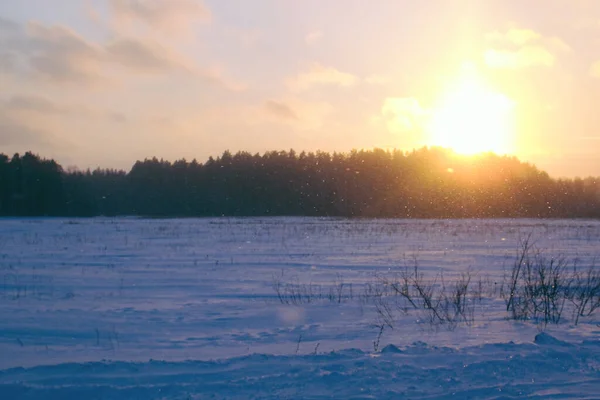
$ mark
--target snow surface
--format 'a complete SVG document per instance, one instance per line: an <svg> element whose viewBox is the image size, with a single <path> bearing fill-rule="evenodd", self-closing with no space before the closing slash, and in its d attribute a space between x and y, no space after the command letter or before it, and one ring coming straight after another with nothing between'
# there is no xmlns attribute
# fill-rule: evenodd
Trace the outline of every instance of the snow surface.
<svg viewBox="0 0 600 400"><path fill-rule="evenodd" d="M357 220L296 218L140 219L2 219L0 227L0 399L65 399L321 398L512 398L528 396L542 398L600 398L600 312L574 325L567 321L544 329L535 323L508 321L499 298L488 298L477 307L475 324L448 329L429 325L417 314L398 315L393 328L384 330L377 345L380 319L372 304L361 299L364 286L417 260L422 271L435 274L441 271L449 278L469 268L495 285L501 284L504 270L510 267L520 238L531 233L538 247L552 254L562 254L587 266L600 254L600 221L578 220ZM341 303L323 299L298 305L281 304L272 285L275 281L309 284L328 290L341 281L348 292Z"/></svg>

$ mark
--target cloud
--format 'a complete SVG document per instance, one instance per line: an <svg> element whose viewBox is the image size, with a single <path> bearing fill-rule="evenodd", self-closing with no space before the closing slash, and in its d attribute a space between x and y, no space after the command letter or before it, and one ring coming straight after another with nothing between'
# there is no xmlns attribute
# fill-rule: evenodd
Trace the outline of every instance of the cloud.
<svg viewBox="0 0 600 400"><path fill-rule="evenodd" d="M16 56L13 50L15 47L19 45L19 37L22 36L22 26L15 22L0 17L0 72L8 72L12 70L16 67Z"/></svg>
<svg viewBox="0 0 600 400"><path fill-rule="evenodd" d="M591 14L585 15L574 19L569 25L572 28L579 31L583 31L590 30L594 31L600 29L600 20L595 16L596 12Z"/></svg>
<svg viewBox="0 0 600 400"><path fill-rule="evenodd" d="M10 115L13 121L25 121L30 120L32 116L38 117L63 116L81 117L120 123L124 123L128 121L127 117L122 113L109 110L104 110L100 108L86 106L81 104L73 105L61 104L43 96L35 95L22 94L12 96L7 100L0 103L5 116ZM42 121L49 121L45 119Z"/></svg>
<svg viewBox="0 0 600 400"><path fill-rule="evenodd" d="M15 70L17 65L16 58L14 54L12 53L0 53L0 73L4 72L5 73L9 73Z"/></svg>
<svg viewBox="0 0 600 400"><path fill-rule="evenodd" d="M98 79L102 75L101 54L101 48L88 41L67 27L61 26L46 26L36 22L29 22L26 27L26 35L21 48L17 49L24 53L28 59L28 66L37 74L56 81L89 81Z"/></svg>
<svg viewBox="0 0 600 400"><path fill-rule="evenodd" d="M211 17L210 10L199 0L110 0L110 4L111 10L118 26L122 28L135 27L136 24L141 25L168 35L177 35L190 32L194 24L198 22L205 22L210 21Z"/></svg>
<svg viewBox="0 0 600 400"><path fill-rule="evenodd" d="M287 125L300 130L319 130L323 125L325 120L334 110L332 105L327 102L315 102L302 100L295 97L288 97L288 98L277 100L269 100L263 103L259 109L253 108L249 108L246 113L247 121L251 124L258 124L268 122Z"/></svg>
<svg viewBox="0 0 600 400"><path fill-rule="evenodd" d="M539 33L529 29L524 29L512 28L507 31L508 32L502 33L495 31L487 34L486 37L489 41L502 43L505 42L509 42L519 46L521 46L539 39L543 36Z"/></svg>
<svg viewBox="0 0 600 400"><path fill-rule="evenodd" d="M600 80L600 60L596 61L590 66L589 72L590 76L594 77L595 78L599 78Z"/></svg>
<svg viewBox="0 0 600 400"><path fill-rule="evenodd" d="M302 73L287 81L288 88L295 92L307 90L313 86L324 85L330 85L344 87L349 87L354 85L358 82L358 78L351 74L340 71L332 67L327 67L317 63L313 63L308 72Z"/></svg>
<svg viewBox="0 0 600 400"><path fill-rule="evenodd" d="M548 37L544 39L544 43L545 42L547 47L551 48L553 50L563 52L569 52L571 51L571 47L563 40L557 37Z"/></svg>
<svg viewBox="0 0 600 400"><path fill-rule="evenodd" d="M248 89L248 85L245 83L232 78L228 76L227 71L221 66L213 66L208 68L197 68L193 69L192 73L198 77L206 81L211 82L220 86L230 91L235 92L240 92L244 91Z"/></svg>
<svg viewBox="0 0 600 400"><path fill-rule="evenodd" d="M136 71L151 72L159 73L181 69L190 70L185 65L185 61L168 49L155 42L149 41L143 41L133 38L124 38L122 37L107 44L104 49L110 62L114 62Z"/></svg>
<svg viewBox="0 0 600 400"><path fill-rule="evenodd" d="M321 31L317 30L318 31L313 31L309 33L305 36L305 43L308 45L312 45L319 41L323 36L323 34Z"/></svg>
<svg viewBox="0 0 600 400"><path fill-rule="evenodd" d="M261 39L263 35L261 31L254 29L250 30L242 30L238 31L237 35L240 41L246 48L250 48L256 45Z"/></svg>
<svg viewBox="0 0 600 400"><path fill-rule="evenodd" d="M515 28L513 27L503 33L496 31L486 34L486 39L491 43L497 45L511 45L517 48L532 44L543 46L551 50L561 51L565 52L570 51L570 47L561 39L555 36L546 36L534 30L528 29Z"/></svg>
<svg viewBox="0 0 600 400"><path fill-rule="evenodd" d="M205 82L218 85L230 91L242 91L247 88L245 84L236 81L228 77L222 68L218 67L203 68L184 55L149 38L143 39L131 37L120 37L108 43L103 47L104 55L104 60L107 65L117 65L137 74L169 74L182 73L186 79L196 78Z"/></svg>
<svg viewBox="0 0 600 400"><path fill-rule="evenodd" d="M365 78L365 82L368 84L375 85L380 85L388 83L391 80L387 77L382 75L377 74L373 74Z"/></svg>
<svg viewBox="0 0 600 400"><path fill-rule="evenodd" d="M0 17L0 33L6 34L7 33L13 33L19 30L20 29L19 24L13 21Z"/></svg>
<svg viewBox="0 0 600 400"><path fill-rule="evenodd" d="M33 21L23 24L7 20L0 20L0 67L4 72L19 75L42 77L64 82L68 80L84 81L93 76L97 76L101 69L97 59L99 49L69 28L59 25L49 26Z"/></svg>
<svg viewBox="0 0 600 400"><path fill-rule="evenodd" d="M126 123L128 122L128 118L123 114L119 112L109 112L111 111L105 113L108 120L117 123Z"/></svg>
<svg viewBox="0 0 600 400"><path fill-rule="evenodd" d="M10 98L5 104L6 109L14 111L30 111L49 114L64 114L68 112L67 108L59 106L47 98L39 96L21 95L17 95Z"/></svg>
<svg viewBox="0 0 600 400"><path fill-rule="evenodd" d="M556 61L556 54L570 51L570 47L560 38L552 36L545 36L540 33L530 29L522 29L514 27L503 33L497 31L486 34L486 39L494 46L484 51L484 59L487 65L492 68L507 69L515 69L531 67L550 67L554 65Z"/></svg>
<svg viewBox="0 0 600 400"><path fill-rule="evenodd" d="M0 71L18 77L23 77L29 80L41 79L47 83L63 84L67 83L88 86L96 86L134 79L140 74L165 74L182 73L187 74L187 79L194 78L222 86L228 90L237 91L244 90L245 86L228 78L221 69L209 68L202 68L194 61L170 47L160 43L149 37L136 37L117 34L111 40L104 42L95 42L87 39L67 27L59 25L48 26L37 22L29 22L24 26L8 21L0 19L0 45Z"/></svg>
<svg viewBox="0 0 600 400"><path fill-rule="evenodd" d="M29 149L34 148L42 144L46 146L51 143L46 132L30 127L25 124L10 117L7 113L0 110L0 146L11 147L28 147Z"/></svg>
<svg viewBox="0 0 600 400"><path fill-rule="evenodd" d="M387 127L390 132L397 133L411 132L422 129L429 114L428 111L421 106L418 100L412 97L387 97L381 109L381 114L385 121Z"/></svg>
<svg viewBox="0 0 600 400"><path fill-rule="evenodd" d="M276 117L286 120L296 120L299 118L296 114L288 105L283 102L271 100L267 100L264 105L266 111Z"/></svg>
<svg viewBox="0 0 600 400"><path fill-rule="evenodd" d="M537 66L552 67L555 62L555 56L543 47L537 46L526 46L516 51L498 50L490 49L485 52L484 57L485 63L490 67L504 69L516 69Z"/></svg>

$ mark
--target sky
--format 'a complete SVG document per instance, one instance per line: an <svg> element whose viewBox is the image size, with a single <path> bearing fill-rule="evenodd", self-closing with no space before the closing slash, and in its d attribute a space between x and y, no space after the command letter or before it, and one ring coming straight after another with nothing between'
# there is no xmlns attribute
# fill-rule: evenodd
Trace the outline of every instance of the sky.
<svg viewBox="0 0 600 400"><path fill-rule="evenodd" d="M457 149L487 149L517 156L557 177L600 176L600 111L600 1L592 0L380 0L371 2L352 0L9 0L0 2L0 153L31 152L55 159L64 166L118 168L129 169L136 160L152 157L203 161L226 150L260 152L270 150L345 151L376 148L408 150L438 144Z"/></svg>

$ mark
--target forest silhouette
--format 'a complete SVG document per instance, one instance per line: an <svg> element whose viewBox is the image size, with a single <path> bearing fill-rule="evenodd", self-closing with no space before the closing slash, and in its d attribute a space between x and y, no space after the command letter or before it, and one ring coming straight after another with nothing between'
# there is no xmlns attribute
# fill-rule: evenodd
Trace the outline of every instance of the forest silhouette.
<svg viewBox="0 0 600 400"><path fill-rule="evenodd" d="M600 178L554 179L534 166L509 156L500 156L490 153L468 157L458 156L450 150L432 147L410 151L356 150L346 153L272 151L261 154L225 152L217 158L210 157L205 163L182 160L171 162L154 158L136 162L130 171L103 169L82 171L72 168L64 169L56 161L42 158L32 153L10 157L0 154L0 216L129 216L178 217L207 216L309 216L429 218L533 217L538 218L600 218Z"/></svg>

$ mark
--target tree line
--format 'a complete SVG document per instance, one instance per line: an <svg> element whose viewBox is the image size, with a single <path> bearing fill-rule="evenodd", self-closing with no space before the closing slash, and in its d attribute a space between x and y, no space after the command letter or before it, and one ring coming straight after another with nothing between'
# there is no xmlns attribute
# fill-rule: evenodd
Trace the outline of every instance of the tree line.
<svg viewBox="0 0 600 400"><path fill-rule="evenodd" d="M31 153L9 157L0 153L0 216L146 216L169 217L206 216L315 216L427 218L503 217L570 218L600 218L600 178L554 179L534 166L509 156L500 156L490 153L469 157L461 157L447 149L426 147L412 151L356 150L346 153L272 151L261 154L224 152L220 157L211 157L204 163L182 160L171 162L154 158L136 162L129 172L111 169L86 170L64 169L56 162Z"/></svg>

